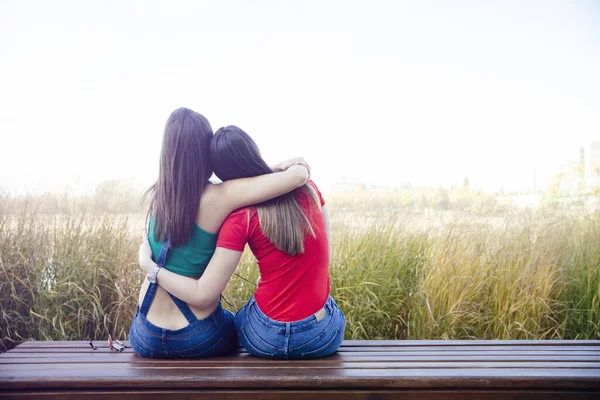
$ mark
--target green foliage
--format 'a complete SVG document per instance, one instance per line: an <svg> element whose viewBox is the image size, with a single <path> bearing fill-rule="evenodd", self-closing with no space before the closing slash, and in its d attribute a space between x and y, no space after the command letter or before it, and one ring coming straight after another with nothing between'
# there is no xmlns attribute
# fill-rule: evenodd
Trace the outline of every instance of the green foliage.
<svg viewBox="0 0 600 400"><path fill-rule="evenodd" d="M0 316L2 320L0 350L12 347L16 341L33 338L39 340L84 340L88 338L106 338L109 333L122 338L126 336L135 309L141 276L135 264L139 235L131 235L127 219L120 219L114 216L93 217L85 214L64 216L41 216L34 211L26 210L16 218L0 215Z"/></svg>
<svg viewBox="0 0 600 400"><path fill-rule="evenodd" d="M535 210L515 210L499 206L492 197L474 194L464 187L447 193L442 189L424 190L410 194L391 191L374 192L370 191L329 197L334 253L331 268L331 293L347 316L346 339L600 339L600 213L580 213L554 207ZM71 207L59 213L38 213L35 202L15 203L15 199L0 196L0 352L25 339L62 340L105 339L108 334L125 339L135 310L142 276L137 267L137 250L144 217L142 213L128 217L112 214L93 214L80 211L86 207ZM246 251L237 271L244 279L235 276L224 294L232 310L239 308L252 294L258 275L255 259Z"/></svg>

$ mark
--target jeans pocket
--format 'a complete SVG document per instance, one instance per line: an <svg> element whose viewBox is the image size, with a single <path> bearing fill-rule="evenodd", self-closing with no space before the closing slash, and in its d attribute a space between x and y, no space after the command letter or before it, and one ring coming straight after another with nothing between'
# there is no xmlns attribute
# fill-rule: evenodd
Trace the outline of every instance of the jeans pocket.
<svg viewBox="0 0 600 400"><path fill-rule="evenodd" d="M256 347L255 344L250 341L246 332L244 326L242 326L239 332L239 339L241 343L246 349L249 352L253 355L259 357L272 359L275 357L275 353L273 352L264 351Z"/></svg>

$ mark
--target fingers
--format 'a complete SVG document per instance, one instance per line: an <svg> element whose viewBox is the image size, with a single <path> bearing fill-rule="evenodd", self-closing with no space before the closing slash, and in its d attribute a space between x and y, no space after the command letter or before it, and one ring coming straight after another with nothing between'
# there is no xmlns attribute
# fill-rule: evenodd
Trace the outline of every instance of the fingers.
<svg viewBox="0 0 600 400"><path fill-rule="evenodd" d="M280 163L275 166L277 167L272 167L273 171L284 171L295 165L299 165L304 167L307 169L309 178L310 180L311 174L311 167L309 163L302 157L295 157L293 158L288 160Z"/></svg>

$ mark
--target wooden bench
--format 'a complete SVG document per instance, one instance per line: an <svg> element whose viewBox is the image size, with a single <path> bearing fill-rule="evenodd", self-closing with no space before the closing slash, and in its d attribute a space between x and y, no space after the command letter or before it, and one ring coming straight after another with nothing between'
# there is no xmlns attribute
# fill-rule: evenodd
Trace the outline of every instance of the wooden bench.
<svg viewBox="0 0 600 400"><path fill-rule="evenodd" d="M462 399L466 398L489 399L600 399L600 341L351 341L345 341L338 354L323 359L302 361L278 361L255 358L242 350L234 356L201 360L157 360L140 358L128 347L123 353L111 352L107 347L93 351L87 342L26 342L0 356L0 397L23 398L83 398L108 399L132 396L141 399L171 398L178 399L328 399Z"/></svg>

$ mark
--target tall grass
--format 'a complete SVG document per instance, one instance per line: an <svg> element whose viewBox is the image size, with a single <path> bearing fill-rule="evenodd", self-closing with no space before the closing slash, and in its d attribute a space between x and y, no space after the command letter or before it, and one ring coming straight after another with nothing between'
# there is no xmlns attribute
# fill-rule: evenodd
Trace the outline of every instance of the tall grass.
<svg viewBox="0 0 600 400"><path fill-rule="evenodd" d="M563 211L546 208L535 211L498 209L488 198L484 203L493 206L486 214L475 202L476 211L446 207L417 207L391 194L379 199L365 193L368 198L332 197L328 204L331 211L334 255L331 270L331 293L347 316L346 339L600 339L600 214ZM117 215L95 215L72 209L60 214L40 214L33 206L20 206L18 213L0 212L0 351L5 351L19 341L32 338L40 340L67 340L104 339L108 334L125 339L135 310L139 286L143 278L137 267L137 251L143 218L128 218ZM245 254L237 271L244 279L235 276L225 293L229 309L238 309L252 294L258 274L252 254Z"/></svg>
<svg viewBox="0 0 600 400"><path fill-rule="evenodd" d="M14 220L5 215L0 216L0 332L1 336L0 351L10 348L18 341L32 338L40 340L84 340L88 338L106 338L108 333L125 338L135 307L141 276L137 270L135 261L139 237L131 234L127 220L112 216L97 217L92 215L78 214L66 216L45 216L26 210Z"/></svg>

